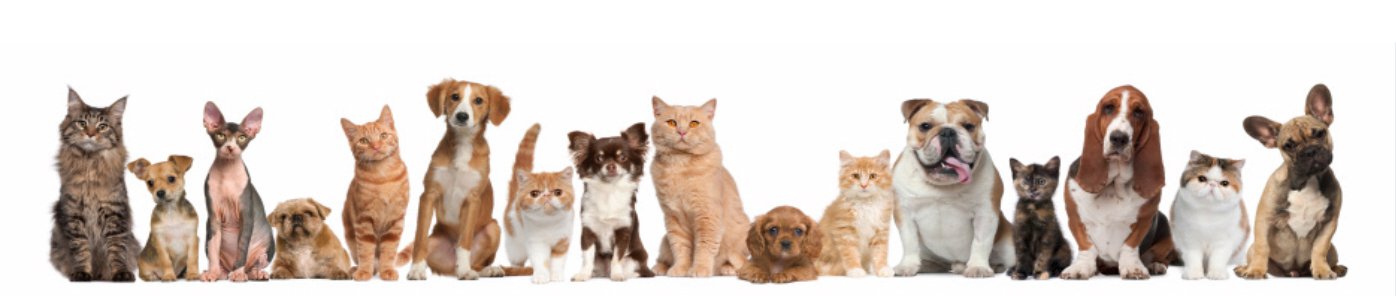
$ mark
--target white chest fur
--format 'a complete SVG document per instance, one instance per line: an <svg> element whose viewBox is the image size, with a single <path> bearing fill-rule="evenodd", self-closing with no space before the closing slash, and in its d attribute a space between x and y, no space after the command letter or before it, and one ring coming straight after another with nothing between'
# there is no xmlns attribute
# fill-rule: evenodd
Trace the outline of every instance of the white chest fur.
<svg viewBox="0 0 1396 296"><path fill-rule="evenodd" d="M1324 197L1318 187L1316 179L1310 178L1305 187L1297 191L1290 191L1288 195L1289 209L1290 216L1288 220L1288 224L1298 237L1306 237L1313 228L1322 218L1330 203L1328 199Z"/></svg>
<svg viewBox="0 0 1396 296"><path fill-rule="evenodd" d="M160 224L154 226L160 239L167 251L183 253L188 247L189 243L195 241L194 237L197 233L198 221L187 219L174 211L169 211L169 213L162 214Z"/></svg>
<svg viewBox="0 0 1396 296"><path fill-rule="evenodd" d="M587 187L582 200L584 210L581 214L582 225L588 228L595 234L602 249L610 249L611 237L616 229L632 226L631 215L632 196L640 184L628 178L621 178L612 182L607 182L594 178L585 178L583 180Z"/></svg>
<svg viewBox="0 0 1396 296"><path fill-rule="evenodd" d="M996 215L990 196L994 185L996 172L992 166L978 167L973 172L973 182L969 184L944 186L933 186L925 181L924 172L916 161L910 150L905 150L893 170L894 190L900 212L903 213L903 223L914 223L921 239L921 247L938 257L963 262L969 259L973 240L976 232L971 221L980 215ZM986 152L980 152L984 155L981 161L985 163L992 163Z"/></svg>
<svg viewBox="0 0 1396 296"><path fill-rule="evenodd" d="M1080 220L1085 227L1089 238L1097 250L1098 258L1110 262L1114 262L1119 259L1120 250L1131 230L1130 226L1137 221L1140 207L1148 201L1132 189L1132 182L1121 181L1117 179L1098 193L1089 193L1082 189L1078 182L1074 179L1068 180L1068 189L1077 207L1077 213ZM1111 167L1111 176L1117 176L1123 174L1132 175L1132 171L1119 169ZM1125 171L1118 174L1114 171Z"/></svg>
<svg viewBox="0 0 1396 296"><path fill-rule="evenodd" d="M437 219L447 225L457 225L462 205L469 194L476 189L482 179L480 172L469 166L473 153L473 148L468 141L461 141L458 145L450 167L433 169L435 181L441 187L443 195Z"/></svg>
<svg viewBox="0 0 1396 296"><path fill-rule="evenodd" d="M856 228L859 240L859 246L866 246L879 229L884 229L889 218L886 209L891 206L890 202L892 198L889 193L876 193L883 196L875 196L852 201L851 207L855 214L856 223L853 224Z"/></svg>

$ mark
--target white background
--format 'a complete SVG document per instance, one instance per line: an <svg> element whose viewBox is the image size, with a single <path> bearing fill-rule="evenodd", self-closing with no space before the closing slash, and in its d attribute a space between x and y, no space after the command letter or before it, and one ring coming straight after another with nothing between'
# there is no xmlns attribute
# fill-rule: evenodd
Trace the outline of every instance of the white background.
<svg viewBox="0 0 1396 296"><path fill-rule="evenodd" d="M133 6L48 4L52 7L4 7L5 49L0 54L0 98L4 98L6 181L16 210L3 218L11 240L0 247L11 258L0 272L13 289L66 292L245 294L250 292L413 293L652 293L1009 292L1137 291L1142 294L1173 294L1200 289L1218 293L1358 291L1390 294L1393 275L1392 185L1396 49L1384 35L1345 29L1372 27L1376 9L1334 6L1272 8L1255 23L1212 10L1193 11L1188 5L1145 7L1081 4L1067 7L1074 15L1040 14L1042 4L963 7L843 6L695 6L613 3L592 7L573 4L404 4L390 8L371 6L261 5L197 7L177 2ZM755 216L777 205L795 205L816 218L836 195L837 151L870 156L885 148L899 153L906 141L898 104L909 98L976 99L990 104L988 147L1006 182L1009 156L1036 163L1059 154L1067 164L1080 153L1083 119L1108 88L1131 83L1148 95L1157 113L1168 176L1162 209L1166 212L1190 150L1246 160L1244 195L1252 211L1266 178L1281 162L1277 151L1265 149L1243 133L1241 119L1258 114L1282 121L1301 114L1304 95L1314 83L1326 83L1334 92L1336 171L1344 188L1346 204L1334 242L1351 274L1334 282L1292 279L1182 282L1179 268L1147 282L1125 282L1104 275L1089 281L1012 282L1003 275L976 281L953 275L851 279L833 277L787 286L754 286L729 277L694 280L662 278L613 283L605 280L532 286L525 277L464 282L436 275L424 282L371 283L304 281L240 284L70 284L47 263L51 208L60 184L53 166L68 85L74 87L88 103L101 106L130 94L124 125L129 155L161 162L169 153L194 156L194 168L187 174L189 197L205 220L202 184L214 152L200 123L204 101L215 100L229 119L240 119L256 105L265 108L264 128L244 157L269 211L278 201L311 196L336 210L329 224L342 236L339 218L353 163L338 120L342 116L358 123L374 119L383 103L392 106L414 190L408 216L414 216L427 162L445 127L425 106L426 87L448 77L493 84L513 99L513 112L502 126L489 128L498 216L518 139L531 122L543 124L535 169L556 170L568 165L565 132L583 130L610 137L634 122L651 123L650 96L657 95L674 105L694 105L718 97L716 126L726 165L736 178L748 215ZM647 177L638 204L646 247L655 257L664 225ZM137 236L145 242L153 200L128 172ZM899 238L893 238L890 263L901 259ZM580 265L574 243L567 277ZM1002 208L1010 213L1015 196L1010 190ZM1085 35L1055 37L1065 31Z"/></svg>

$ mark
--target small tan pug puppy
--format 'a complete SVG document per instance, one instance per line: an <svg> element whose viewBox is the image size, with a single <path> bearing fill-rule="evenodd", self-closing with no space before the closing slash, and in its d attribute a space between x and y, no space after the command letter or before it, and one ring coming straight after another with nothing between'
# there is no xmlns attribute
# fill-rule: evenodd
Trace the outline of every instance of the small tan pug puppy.
<svg viewBox="0 0 1396 296"><path fill-rule="evenodd" d="M302 198L281 202L267 219L276 231L276 258L273 264L272 279L302 279L309 278L339 280L350 279L350 258L337 237L324 223L330 212L329 208L309 198Z"/></svg>

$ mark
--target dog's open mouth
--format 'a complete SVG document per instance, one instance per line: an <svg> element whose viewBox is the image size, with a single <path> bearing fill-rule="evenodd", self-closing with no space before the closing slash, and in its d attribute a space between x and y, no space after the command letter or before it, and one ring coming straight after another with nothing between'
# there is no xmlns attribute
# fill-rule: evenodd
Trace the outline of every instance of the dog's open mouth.
<svg viewBox="0 0 1396 296"><path fill-rule="evenodd" d="M952 149L947 149L946 155L943 155L940 161L929 165L922 163L923 168L931 175L952 175L956 177L959 184L966 184L972 182L971 173L974 167L974 163L968 163L962 160L960 155Z"/></svg>

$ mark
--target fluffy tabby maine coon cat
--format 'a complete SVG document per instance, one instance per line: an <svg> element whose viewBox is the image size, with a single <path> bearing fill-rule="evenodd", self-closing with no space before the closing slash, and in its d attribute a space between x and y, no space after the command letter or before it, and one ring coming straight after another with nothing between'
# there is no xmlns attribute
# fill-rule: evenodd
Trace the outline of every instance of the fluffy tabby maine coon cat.
<svg viewBox="0 0 1396 296"><path fill-rule="evenodd" d="M60 196L53 209L53 226L50 244L50 261L58 271L71 281L102 281L131 282L135 280L136 257L142 248L132 232L132 218L124 178L126 155L122 130L122 118L127 100L124 96L105 109L86 105L76 92L70 88L68 94L68 113L60 125L61 145L56 159L61 181Z"/></svg>
<svg viewBox="0 0 1396 296"><path fill-rule="evenodd" d="M1242 195L1241 170L1245 163L1245 159L1232 159L1218 158L1193 150L1181 180L1181 184L1172 206L1174 244L1184 265L1183 278L1189 280L1205 278L1216 280L1228 279L1231 271L1227 266L1240 262L1250 230L1247 214Z"/></svg>

